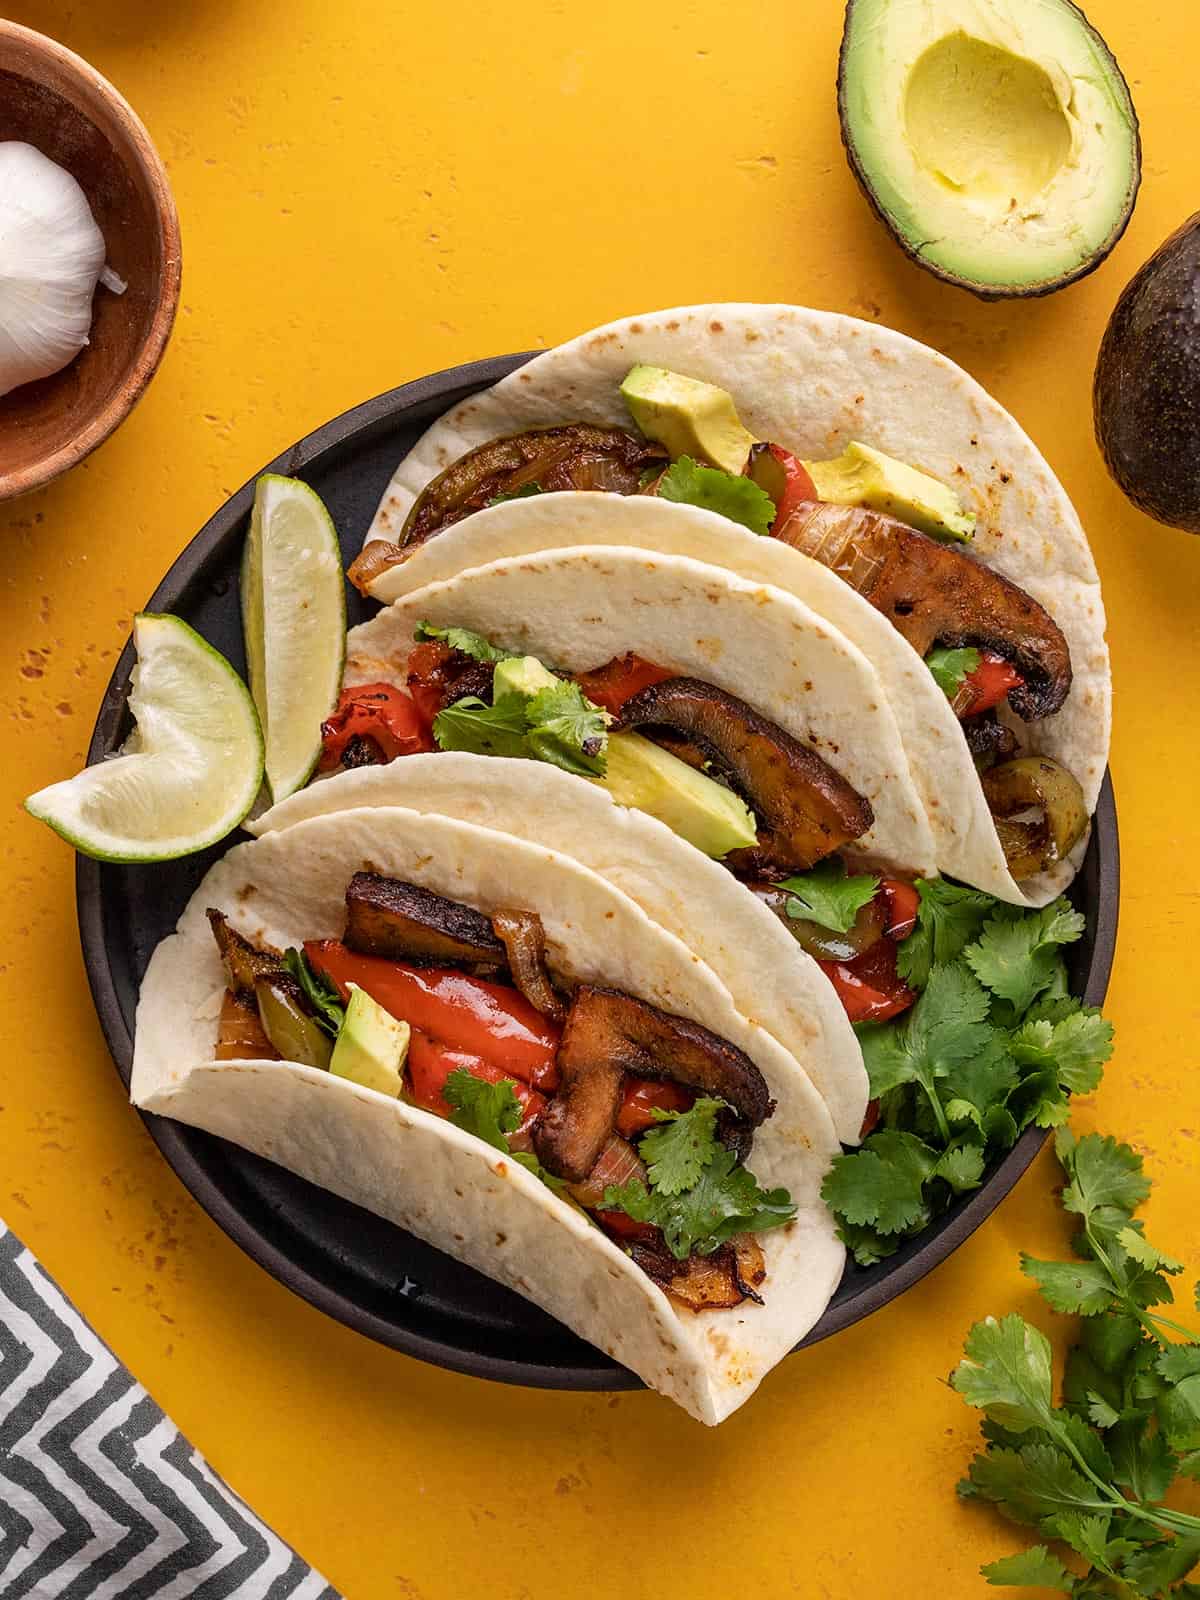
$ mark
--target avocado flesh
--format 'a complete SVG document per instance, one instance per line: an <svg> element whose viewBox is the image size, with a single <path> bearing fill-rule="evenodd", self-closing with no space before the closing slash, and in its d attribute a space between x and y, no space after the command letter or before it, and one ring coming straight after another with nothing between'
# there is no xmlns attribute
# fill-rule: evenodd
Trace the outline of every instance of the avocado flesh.
<svg viewBox="0 0 1200 1600"><path fill-rule="evenodd" d="M615 733L608 738L606 774L599 781L619 804L650 814L709 857L720 858L736 849L755 845L758 833L752 812L733 792L639 734Z"/></svg>
<svg viewBox="0 0 1200 1600"><path fill-rule="evenodd" d="M352 986L344 1021L334 1046L329 1068L332 1074L395 1098L401 1094L403 1069L409 1046L411 1030L408 1023L395 1018L359 987Z"/></svg>
<svg viewBox="0 0 1200 1600"><path fill-rule="evenodd" d="M640 364L631 369L619 389L635 423L646 438L665 445L673 460L686 456L734 474L742 473L755 438L741 423L731 395L719 387L657 367Z"/></svg>
<svg viewBox="0 0 1200 1600"><path fill-rule="evenodd" d="M904 249L922 266L987 298L1049 292L1093 269L1111 249L1129 221L1141 173L1137 120L1125 80L1103 40L1069 0L1011 0L1002 8L990 0L849 0L839 69L839 107L846 153L867 197Z"/></svg>
<svg viewBox="0 0 1200 1600"><path fill-rule="evenodd" d="M1200 534L1200 412L1195 401L1200 385L1200 334L1197 330L1195 308L1200 297L1200 213L1183 224L1135 274L1119 298L1102 340L1095 373L1094 412L1096 435L1108 467L1119 487L1138 508L1162 523Z"/></svg>
<svg viewBox="0 0 1200 1600"><path fill-rule="evenodd" d="M804 461L821 501L867 507L892 516L929 535L944 540L969 540L974 533L975 517L964 511L954 491L939 481L871 447L852 441L840 457L825 461Z"/></svg>
<svg viewBox="0 0 1200 1600"><path fill-rule="evenodd" d="M534 656L508 658L496 664L493 679L493 701L498 700L507 694L517 693L529 699L545 688L554 687L561 681Z"/></svg>

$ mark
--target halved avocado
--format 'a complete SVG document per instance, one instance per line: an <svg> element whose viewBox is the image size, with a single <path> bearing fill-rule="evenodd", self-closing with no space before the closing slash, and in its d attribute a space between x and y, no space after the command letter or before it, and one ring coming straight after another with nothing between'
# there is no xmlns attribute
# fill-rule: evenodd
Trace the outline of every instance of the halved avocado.
<svg viewBox="0 0 1200 1600"><path fill-rule="evenodd" d="M1200 347L1196 333L1196 309L1200 296L1200 216L1199 212L1182 225L1137 272L1121 294L1104 334L1095 371L1094 412L1096 435L1107 464L1119 487L1138 508L1161 522L1200 534L1200 411L1195 403L1200 376Z"/></svg>
<svg viewBox="0 0 1200 1600"><path fill-rule="evenodd" d="M839 69L839 114L849 162L872 206L905 251L921 267L986 299L1047 294L1093 271L1109 253L1128 224L1141 178L1138 121L1126 83L1108 47L1071 0L1010 0L1004 8L978 0L848 0Z"/></svg>

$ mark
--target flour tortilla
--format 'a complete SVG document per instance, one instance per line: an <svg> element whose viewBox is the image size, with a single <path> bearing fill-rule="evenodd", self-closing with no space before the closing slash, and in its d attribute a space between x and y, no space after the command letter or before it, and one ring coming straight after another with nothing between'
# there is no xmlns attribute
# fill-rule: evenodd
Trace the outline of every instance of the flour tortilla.
<svg viewBox="0 0 1200 1600"><path fill-rule="evenodd" d="M839 455L851 438L861 440L952 485L978 522L970 552L1030 593L1054 618L1068 639L1074 672L1071 694L1061 713L1020 731L1032 748L1062 763L1077 776L1092 812L1107 763L1111 726L1111 678L1099 581L1084 531L1062 485L1018 423L965 372L937 352L890 329L840 315L784 305L718 304L657 312L615 322L548 351L488 391L467 399L431 427L400 464L373 519L367 538L396 540L417 493L444 467L480 443L530 427L574 420L630 426L618 385L635 361L660 365L728 389L748 429L811 460ZM951 743L944 707L936 708L926 685L902 724L925 801L951 795L933 819L943 869L1016 904L1044 904L1067 885L1082 858L1084 844L1052 871L1017 887L1009 876L976 782L965 805L954 799L967 785L964 753L940 748ZM491 511L436 536L373 584L375 597L388 601L464 567L536 548L517 535L553 535L548 521L563 507L559 541L568 536L571 496L555 496L537 520L495 520ZM854 630L815 574L799 575L804 558L790 551L794 579L782 584L839 625L881 670L895 704L903 695L897 652L865 617ZM763 573L734 529L722 560L710 539L699 536L686 552L762 580ZM587 527L587 542L629 542L675 550L662 521L629 541L613 513L611 541Z"/></svg>
<svg viewBox="0 0 1200 1600"><path fill-rule="evenodd" d="M493 830L396 806L317 816L236 848L209 871L171 935L154 952L139 999L131 1092L136 1105L228 1138L406 1229L537 1303L705 1423L716 1424L745 1401L766 1374L816 1322L840 1279L845 1257L819 1188L839 1145L829 1114L804 1073L769 1033L745 1020L712 970L611 884L567 856ZM748 1053L763 1073L778 1106L756 1136L749 1164L764 1186L785 1185L799 1207L796 1222L760 1237L767 1267L763 1305L697 1314L678 1309L620 1249L527 1171L439 1117L321 1071L291 1063L213 1060L224 975L204 910L218 906L244 935L280 948L343 933L345 887L354 871L368 867L468 902L487 914L516 905L541 915L552 969L575 978L614 986L705 1026Z"/></svg>
<svg viewBox="0 0 1200 1600"><path fill-rule="evenodd" d="M826 567L780 541L758 536L715 513L647 497L578 492L510 501L467 518L421 546L416 556L384 576L395 581L387 598L405 598L419 579L436 582L492 562L500 550L512 557L571 548L582 544L687 556L787 592L837 628L874 665L901 733L911 772L931 825L939 870L1016 905L1044 905L1061 892L1073 878L1086 847L1086 836L1068 859L1020 885L1012 878L964 734L947 698L925 664L887 619ZM1093 811L1104 770L1077 740L1086 725L1057 717L1031 730L1036 747L1080 775L1089 809Z"/></svg>
<svg viewBox="0 0 1200 1600"><path fill-rule="evenodd" d="M397 806L444 815L511 834L567 854L621 889L655 922L677 934L723 981L743 1016L766 1029L801 1063L829 1109L842 1143L858 1144L870 1092L860 1047L838 997L818 967L772 912L716 862L706 858L655 818L616 804L604 789L544 763L446 752L411 756L388 764L345 772L308 786L247 826L259 837L312 816L362 807Z"/></svg>
<svg viewBox="0 0 1200 1600"><path fill-rule="evenodd" d="M465 626L510 651L533 654L549 665L571 672L593 668L629 650L675 673L695 677L740 698L815 751L872 804L875 823L846 853L926 875L937 873L933 835L911 774L898 728L878 676L863 654L823 619L793 596L686 557L653 555L633 549L578 547L494 562L416 592L356 628L348 636L345 681L348 686L383 680L402 682L418 622Z"/></svg>

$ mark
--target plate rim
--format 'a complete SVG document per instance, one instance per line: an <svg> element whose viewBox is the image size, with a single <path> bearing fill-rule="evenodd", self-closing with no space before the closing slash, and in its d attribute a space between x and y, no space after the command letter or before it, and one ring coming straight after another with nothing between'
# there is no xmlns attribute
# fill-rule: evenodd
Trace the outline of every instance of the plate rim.
<svg viewBox="0 0 1200 1600"><path fill-rule="evenodd" d="M444 1369L512 1385L550 1389L615 1392L645 1387L641 1379L599 1354L593 1365L561 1366L469 1352L383 1319L300 1265L247 1218L211 1178L187 1143L183 1124L134 1108L178 1181L231 1240L271 1276L319 1310L378 1343ZM298 476L319 457L369 427L473 384L480 389L493 385L541 352L534 350L478 359L426 374L358 404L316 428L274 458L221 503L170 565L143 610L170 610L183 590L197 580L207 560L251 509L256 479L265 472ZM958 1249L1012 1191L1046 1141L1050 1130L1030 1127L1003 1158L981 1188L960 1204L943 1228L890 1273L826 1311L796 1349L818 1344L899 1298ZM76 855L76 906L81 952L97 1018L120 1079L128 1091L134 1040L124 1021L105 942L101 862ZM1093 821L1094 845L1103 864L1096 907L1096 928L1083 998L1088 1005L1100 1005L1106 996L1115 953L1120 901L1120 843L1111 773L1106 769ZM132 635L118 656L101 701L87 752L88 766L103 758L114 745L126 701L134 654Z"/></svg>

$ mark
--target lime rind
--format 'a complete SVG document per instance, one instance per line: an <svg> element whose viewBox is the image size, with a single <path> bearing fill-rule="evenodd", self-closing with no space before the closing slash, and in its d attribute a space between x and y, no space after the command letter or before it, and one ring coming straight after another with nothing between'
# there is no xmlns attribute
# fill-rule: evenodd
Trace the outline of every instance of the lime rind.
<svg viewBox="0 0 1200 1600"><path fill-rule="evenodd" d="M315 769L321 751L321 725L337 704L344 668L346 625L345 591L340 547L333 521L318 494L302 480L266 473L257 482L250 532L243 557L240 590L250 686L264 732L266 780L275 803L303 788Z"/></svg>
<svg viewBox="0 0 1200 1600"><path fill-rule="evenodd" d="M129 706L136 728L119 754L28 797L24 807L87 856L111 862L165 861L198 851L224 838L249 812L262 784L264 743L252 697L228 661L185 622L171 615L140 613L133 622L138 661L132 674Z"/></svg>

